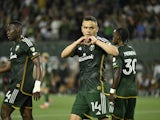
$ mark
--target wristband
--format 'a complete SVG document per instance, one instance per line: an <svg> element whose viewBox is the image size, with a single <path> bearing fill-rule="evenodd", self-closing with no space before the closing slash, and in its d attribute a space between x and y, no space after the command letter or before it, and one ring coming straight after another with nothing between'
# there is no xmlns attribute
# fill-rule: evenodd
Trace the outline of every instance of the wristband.
<svg viewBox="0 0 160 120"><path fill-rule="evenodd" d="M33 93L38 92L40 92L40 89L41 81L37 80L35 80L34 88L33 89Z"/></svg>
<svg viewBox="0 0 160 120"><path fill-rule="evenodd" d="M115 93L116 89L110 88L110 93L113 94Z"/></svg>

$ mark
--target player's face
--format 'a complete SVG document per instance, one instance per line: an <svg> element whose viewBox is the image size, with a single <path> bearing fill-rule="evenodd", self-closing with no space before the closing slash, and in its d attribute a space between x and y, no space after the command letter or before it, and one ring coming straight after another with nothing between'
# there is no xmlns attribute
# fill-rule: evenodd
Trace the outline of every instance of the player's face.
<svg viewBox="0 0 160 120"><path fill-rule="evenodd" d="M13 40L13 41L17 39L19 35L18 28L14 25L10 24L12 25L8 25L7 28L7 36L9 40Z"/></svg>
<svg viewBox="0 0 160 120"><path fill-rule="evenodd" d="M93 36L97 35L98 30L98 26L96 22L90 21L83 21L82 23L81 30L84 36Z"/></svg>
<svg viewBox="0 0 160 120"><path fill-rule="evenodd" d="M49 58L50 57L44 56L42 56L42 60L44 63L48 62Z"/></svg>
<svg viewBox="0 0 160 120"><path fill-rule="evenodd" d="M112 40L115 45L118 44L120 37L118 33L117 32L113 32L113 39Z"/></svg>

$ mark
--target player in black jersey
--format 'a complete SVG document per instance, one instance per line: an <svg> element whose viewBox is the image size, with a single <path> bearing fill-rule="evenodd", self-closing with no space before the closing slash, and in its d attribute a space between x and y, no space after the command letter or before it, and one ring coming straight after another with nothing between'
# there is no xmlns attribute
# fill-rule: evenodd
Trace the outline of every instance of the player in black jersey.
<svg viewBox="0 0 160 120"><path fill-rule="evenodd" d="M113 104L114 104L114 108L112 116L112 120L122 120L120 119L129 120L133 120L134 118L134 114L136 103L137 91L137 87L135 78L136 74L136 69L137 57L136 52L132 47L127 44L127 41L129 37L128 32L126 29L122 28L117 28L119 29L114 30L113 35L113 43L118 46L119 55L114 57L113 58L113 67L114 71L113 82L112 86L110 90L110 103Z"/></svg>
<svg viewBox="0 0 160 120"><path fill-rule="evenodd" d="M68 46L62 51L61 56L63 58L64 58L77 55L79 57L80 71L80 87L75 101L73 105L72 110L70 117L70 120L81 120L87 117L88 118L94 117L99 119L100 120L108 120L108 101L109 103L107 96L106 98L107 92L107 88L110 89L108 88L106 83L104 79L105 65L105 61L108 53L115 56L118 55L118 51L116 47L112 45L111 44L108 40L97 35L98 29L98 24L96 18L92 16L88 16L83 19L81 29L83 36ZM109 94L109 89L108 91Z"/></svg>
<svg viewBox="0 0 160 120"><path fill-rule="evenodd" d="M34 98L37 101L40 97L41 71L40 66L39 53L35 45L27 38L22 36L22 25L19 21L15 21L10 23L7 27L7 34L8 38L10 41L14 41L14 43L10 50L10 55L9 60L6 65L2 68L0 68L0 72L4 72L10 70L10 79L11 79L10 83L10 87L8 91L5 96L1 109L1 116L2 120L11 120L11 116L12 112L16 109L19 109L21 113L23 120L33 120L32 111L32 94ZM33 66L36 66L36 74L35 81L33 78Z"/></svg>

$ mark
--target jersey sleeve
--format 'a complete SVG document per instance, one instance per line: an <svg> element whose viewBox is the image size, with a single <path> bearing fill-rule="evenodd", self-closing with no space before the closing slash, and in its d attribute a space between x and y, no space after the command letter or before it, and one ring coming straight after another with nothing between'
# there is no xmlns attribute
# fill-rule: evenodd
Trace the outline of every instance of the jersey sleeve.
<svg viewBox="0 0 160 120"><path fill-rule="evenodd" d="M121 60L120 56L115 56L117 57L113 56L112 61L112 65L114 69L117 68L122 68L122 58Z"/></svg>
<svg viewBox="0 0 160 120"><path fill-rule="evenodd" d="M111 44L109 40L105 38L98 36L97 35L97 39L101 41L106 43L107 44Z"/></svg>
<svg viewBox="0 0 160 120"><path fill-rule="evenodd" d="M23 41L23 46L24 50L28 55L31 59L33 59L39 56L40 56L40 54L36 46L35 47L35 43L34 45L32 41L29 40L31 39L25 38L21 41Z"/></svg>

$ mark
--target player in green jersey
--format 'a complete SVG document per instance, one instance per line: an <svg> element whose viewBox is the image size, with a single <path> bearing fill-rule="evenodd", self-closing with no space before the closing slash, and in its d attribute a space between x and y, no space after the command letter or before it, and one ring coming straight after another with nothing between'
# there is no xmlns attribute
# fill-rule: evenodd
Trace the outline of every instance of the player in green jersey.
<svg viewBox="0 0 160 120"><path fill-rule="evenodd" d="M96 18L92 16L87 16L83 19L81 29L83 36L68 46L62 51L61 56L63 58L64 58L77 55L79 57L80 71L80 87L75 101L73 105L72 110L70 117L70 120L81 120L87 117L88 118L94 117L99 119L100 120L108 120L108 105L109 101L106 95L107 89L108 88L106 83L104 79L105 61L107 54L110 54L115 56L118 55L118 49L110 43L107 39L100 37L97 35L98 31L98 24Z"/></svg>
<svg viewBox="0 0 160 120"><path fill-rule="evenodd" d="M113 65L114 73L112 86L110 90L110 104L114 104L114 108L112 116L112 120L122 120L120 119L129 120L133 120L134 118L134 113L136 104L137 90L136 82L135 78L136 72L136 67L137 59L136 52L131 46L127 45L127 41L129 36L127 30L123 28L119 28L113 31L113 42L116 46L117 45L119 51L119 55L115 57L113 57Z"/></svg>
<svg viewBox="0 0 160 120"><path fill-rule="evenodd" d="M44 109L42 108L48 108L50 105L51 100L49 98L49 94L50 80L50 73L48 72L48 68L49 56L50 58L49 53L45 52L43 52L41 56L41 60L39 61L41 61L42 73L42 80L43 78L41 88L41 93L43 93L45 98L45 100L44 104L40 105L40 108Z"/></svg>
<svg viewBox="0 0 160 120"><path fill-rule="evenodd" d="M10 76L11 78L10 87L8 91L5 96L1 109L1 116L2 120L11 120L11 116L12 112L16 109L19 109L23 120L33 120L32 111L32 94L34 98L34 100L38 100L40 97L41 72L40 65L39 55L40 55L35 45L27 38L22 36L22 25L19 21L15 21L10 23L7 27L7 34L8 38L10 41L14 41L14 43L10 50L10 55L9 60L5 66L1 68L0 67L0 72L4 72L10 70L11 74ZM33 66L36 66L36 74L35 81L33 78Z"/></svg>

